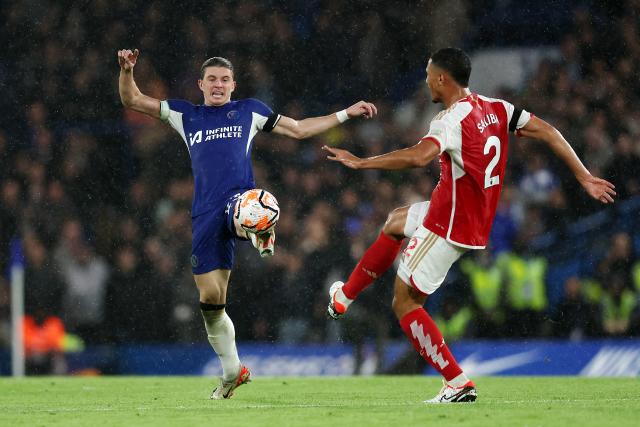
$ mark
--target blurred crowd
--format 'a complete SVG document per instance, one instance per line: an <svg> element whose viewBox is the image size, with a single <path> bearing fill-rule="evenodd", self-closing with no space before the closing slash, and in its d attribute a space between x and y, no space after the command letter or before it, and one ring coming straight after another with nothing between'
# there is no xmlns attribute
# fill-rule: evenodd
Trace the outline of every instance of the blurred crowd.
<svg viewBox="0 0 640 427"><path fill-rule="evenodd" d="M9 283L7 275L10 239L20 234L26 261L26 311L38 325L53 316L85 343L203 342L204 334L190 267L190 209L192 186L188 154L179 136L164 124L122 109L117 92L117 48L140 48L141 55L134 73L141 90L159 99L180 98L202 102L196 82L201 61L214 54L229 58L236 66L236 98L256 97L284 115L299 118L336 111L362 98L376 103L380 115L373 121L352 121L305 142L269 134L256 136L254 155L256 182L277 196L282 210L274 258L262 259L250 245L239 243L227 303L239 339L293 343L332 341L340 337L357 344L370 337L381 339L397 334L390 308L392 271L364 293L342 323L326 320L327 288L333 280L346 278L369 243L374 239L392 208L427 199L440 175L437 162L424 169L398 172L352 171L325 160L322 144L339 145L367 156L414 144L423 136L439 107L431 103L423 79L425 59L432 48L464 42L447 28L438 2L408 2L393 9L364 2L314 1L188 2L177 9L168 2L154 1L132 6L124 0L81 2L19 0L1 5L3 54L0 62L0 254L0 344L8 344ZM429 306L449 340L464 337L591 337L640 335L640 276L638 223L621 230L613 222L600 235L591 270L566 279L560 302L549 304L547 276L555 254L535 251L537 239L605 208L589 200L565 167L537 142L512 139L508 173L489 249L466 255ZM554 124L568 139L593 174L614 181L621 202L640 197L640 84L636 71L640 66L640 1L630 0L595 15L587 7L572 10L572 24L556 42L561 53L559 59L542 61L522 89L484 95L505 98ZM465 23L478 11L469 1L447 2L450 19ZM473 50L473 40L463 40Z"/></svg>

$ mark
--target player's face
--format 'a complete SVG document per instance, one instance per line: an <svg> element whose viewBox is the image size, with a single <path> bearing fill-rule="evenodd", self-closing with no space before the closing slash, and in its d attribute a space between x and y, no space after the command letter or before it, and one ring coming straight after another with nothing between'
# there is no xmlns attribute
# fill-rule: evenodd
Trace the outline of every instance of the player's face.
<svg viewBox="0 0 640 427"><path fill-rule="evenodd" d="M442 97L440 92L442 88L442 74L441 70L437 67L433 65L431 60L429 60L426 70L426 83L429 89L432 100L433 103L437 103L442 102Z"/></svg>
<svg viewBox="0 0 640 427"><path fill-rule="evenodd" d="M231 95L235 88L236 84L233 78L233 74L231 70L224 67L212 66L206 68L203 79L198 80L198 85L204 96L204 104L210 106L220 106L229 102Z"/></svg>

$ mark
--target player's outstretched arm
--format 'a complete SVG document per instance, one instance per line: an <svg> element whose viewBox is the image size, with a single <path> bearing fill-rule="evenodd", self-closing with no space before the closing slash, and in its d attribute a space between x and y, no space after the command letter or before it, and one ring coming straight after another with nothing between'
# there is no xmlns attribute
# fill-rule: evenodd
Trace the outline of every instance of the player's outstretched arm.
<svg viewBox="0 0 640 427"><path fill-rule="evenodd" d="M273 132L297 139L305 139L316 135L336 126L350 118L363 117L367 119L371 118L377 114L377 109L374 104L363 101L359 101L346 109L336 113L325 116L316 117L300 120L296 120L286 116L282 116L273 130Z"/></svg>
<svg viewBox="0 0 640 427"><path fill-rule="evenodd" d="M119 84L119 92L122 104L126 107L151 116L156 118L160 118L160 101L154 98L143 94L138 88L133 77L133 68L135 67L139 53L138 49L132 50L124 49L117 52L120 67Z"/></svg>
<svg viewBox="0 0 640 427"><path fill-rule="evenodd" d="M325 146L321 147L329 153L327 159L339 162L348 167L354 169L375 169L394 170L424 167L436 157L440 152L439 146L429 139L424 139L415 145L404 149L397 150L384 154L367 158L360 158L354 155L347 150Z"/></svg>
<svg viewBox="0 0 640 427"><path fill-rule="evenodd" d="M519 136L534 138L544 141L551 149L570 169L588 194L593 198L603 203L613 203L616 194L614 185L606 180L593 176L586 168L576 154L570 145L556 128L538 117L532 117L525 126L518 131Z"/></svg>

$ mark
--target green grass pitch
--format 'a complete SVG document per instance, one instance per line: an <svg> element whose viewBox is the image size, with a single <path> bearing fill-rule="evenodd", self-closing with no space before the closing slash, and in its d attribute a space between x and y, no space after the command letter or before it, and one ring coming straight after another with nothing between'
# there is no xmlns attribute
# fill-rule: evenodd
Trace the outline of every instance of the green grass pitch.
<svg viewBox="0 0 640 427"><path fill-rule="evenodd" d="M0 426L90 426L95 427L118 426L326 426L357 427L386 426L397 427L442 425L451 426L640 426L640 381L636 379L599 379L568 377L497 377L475 378L479 396L476 403L440 405L424 405L421 400L432 397L439 389L439 378L418 376L378 376L374 377L280 378L256 378L250 384L240 387L232 399L212 402L208 397L215 381L205 377L49 377L0 380Z"/></svg>

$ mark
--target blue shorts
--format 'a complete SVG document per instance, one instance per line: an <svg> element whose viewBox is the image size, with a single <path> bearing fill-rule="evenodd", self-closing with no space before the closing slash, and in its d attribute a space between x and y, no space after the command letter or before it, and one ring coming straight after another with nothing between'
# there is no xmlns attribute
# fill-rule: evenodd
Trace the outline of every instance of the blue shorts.
<svg viewBox="0 0 640 427"><path fill-rule="evenodd" d="M239 194L237 194L225 200L221 201L220 205L211 210L192 218L192 251L191 262L193 274L203 274L218 269L232 269L234 258L235 240L240 238L236 235L233 223L233 210Z"/></svg>

